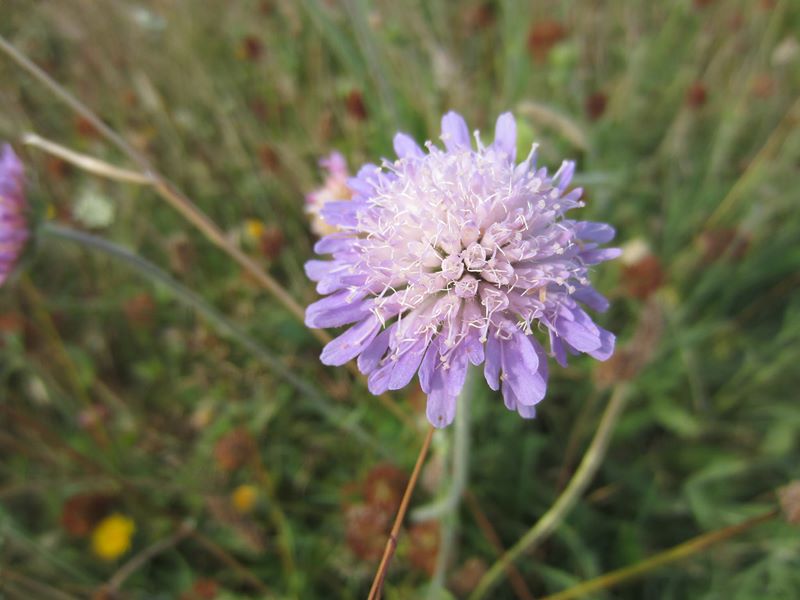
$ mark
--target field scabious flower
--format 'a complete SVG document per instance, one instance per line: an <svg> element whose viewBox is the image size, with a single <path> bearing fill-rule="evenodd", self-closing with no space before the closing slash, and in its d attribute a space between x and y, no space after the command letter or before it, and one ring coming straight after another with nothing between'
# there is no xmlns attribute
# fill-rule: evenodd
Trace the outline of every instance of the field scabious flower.
<svg viewBox="0 0 800 600"><path fill-rule="evenodd" d="M492 390L501 390L506 407L529 419L535 416L535 405L544 398L548 374L546 351L533 334L536 328L548 333L550 353L564 366L567 354L586 353L602 361L612 356L615 336L596 325L581 305L603 312L609 304L593 287L587 276L592 265L617 257L619 250L599 247L615 235L609 224L565 219L566 211L582 206L580 189L568 189L575 163L565 160L554 175L535 165L535 145L524 161L516 165L516 124L510 112L497 119L494 142L485 148L476 134L474 147L464 118L451 111L442 118L443 150L428 141L425 152L407 135L399 132L393 140L398 160L364 166L347 184L353 199L328 201L319 212L325 221L339 230L317 241L315 252L332 255L332 261L310 260L305 271L325 297L307 307L306 325L317 328L353 325L324 348L320 359L327 365L340 365L357 357L359 370L368 375L369 390L375 394L404 387L418 371L421 387L427 395L427 417L436 428L448 425L454 418L458 394L464 385L468 364L483 365L485 378Z"/></svg>
<svg viewBox="0 0 800 600"><path fill-rule="evenodd" d="M0 286L4 283L14 266L22 251L29 235L26 218L27 207L23 187L24 168L9 144L4 144L0 150Z"/></svg>

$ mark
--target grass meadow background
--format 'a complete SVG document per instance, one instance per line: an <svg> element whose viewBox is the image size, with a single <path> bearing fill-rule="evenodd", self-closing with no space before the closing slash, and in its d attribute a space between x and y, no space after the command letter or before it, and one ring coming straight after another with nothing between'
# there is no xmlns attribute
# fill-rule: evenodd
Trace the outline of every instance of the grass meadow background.
<svg viewBox="0 0 800 600"><path fill-rule="evenodd" d="M776 506L775 489L800 476L800 4L792 0L561 1L171 0L4 0L0 6L0 33L139 149L303 306L317 298L302 269L314 242L304 210L304 195L323 181L316 161L336 148L354 166L389 155L395 130L436 141L441 114L452 108L467 116L470 126L490 133L497 114L512 109L518 119L521 151L537 140L545 165L575 157L588 202L580 217L611 222L626 254L594 273L595 286L613 300L601 323L619 335L617 357L603 365L583 356L552 372L548 396L533 421L523 421L486 388L471 403L469 490L457 513L457 545L438 598L466 598L502 548L509 548L551 505L581 459L613 386L628 378L632 392L598 474L573 511L543 544L517 561L517 586L504 577L490 598L544 597L611 570L632 565L701 533L744 521ZM16 276L0 289L0 598L364 598L424 430L424 398L415 383L393 396L400 418L346 370L322 367L319 343L295 317L147 187L100 179L20 141L29 131L121 167L136 166L7 57L0 55L0 139L12 142L25 163L33 219L50 225L30 245ZM590 598L751 600L800 598L800 529L775 518L724 543ZM436 563L440 524L407 522L385 587L386 599L425 598ZM413 507L432 501L446 488L452 431L438 432ZM97 246L52 235L54 224L110 240L148 263L125 261ZM173 280L156 282L152 264Z"/></svg>

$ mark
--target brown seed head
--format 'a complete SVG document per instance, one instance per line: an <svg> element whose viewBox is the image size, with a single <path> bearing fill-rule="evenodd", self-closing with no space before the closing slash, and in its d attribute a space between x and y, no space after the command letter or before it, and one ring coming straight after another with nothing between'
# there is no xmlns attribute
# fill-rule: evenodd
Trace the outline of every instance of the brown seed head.
<svg viewBox="0 0 800 600"><path fill-rule="evenodd" d="M386 541L386 537L390 530L391 524L391 515L381 508L364 504L355 504L345 509L345 539L348 547L359 559L370 562L376 562L381 558Z"/></svg>
<svg viewBox="0 0 800 600"><path fill-rule="evenodd" d="M527 43L529 52L534 59L538 62L544 62L552 49L555 45L567 37L567 30L560 22L553 20L543 20L534 23L529 32Z"/></svg>
<svg viewBox="0 0 800 600"><path fill-rule="evenodd" d="M363 94L358 90L354 89L350 91L345 100L346 109L349 114L356 119L362 121L367 119L368 115L367 109L363 98Z"/></svg>
<svg viewBox="0 0 800 600"><path fill-rule="evenodd" d="M256 36L248 35L241 40L238 48L237 49L237 55L240 59L255 62L261 58L263 53L263 44Z"/></svg>
<svg viewBox="0 0 800 600"><path fill-rule="evenodd" d="M487 564L482 558L474 557L465 561L457 571L455 571L450 579L450 588L460 597L465 597L476 588L480 580L487 571Z"/></svg>
<svg viewBox="0 0 800 600"><path fill-rule="evenodd" d="M74 120L74 126L77 133L80 137L87 138L97 138L99 135L95 127L89 120L82 116L76 116Z"/></svg>
<svg viewBox="0 0 800 600"><path fill-rule="evenodd" d="M705 86L700 82L694 82L687 91L686 96L686 103L690 108L697 109L703 106L707 100L707 91Z"/></svg>
<svg viewBox="0 0 800 600"><path fill-rule="evenodd" d="M659 259L655 255L649 254L632 264L625 265L622 270L622 280L628 295L641 300L645 300L662 286L665 280L665 275Z"/></svg>
<svg viewBox="0 0 800 600"><path fill-rule="evenodd" d="M151 295L146 292L141 292L126 300L123 305L123 310L130 325L136 327L144 327L148 328L152 326L155 309L155 303Z"/></svg>
<svg viewBox="0 0 800 600"><path fill-rule="evenodd" d="M196 580L195 580L190 589L182 593L179 600L214 600L219 592L219 586L215 580L208 578L201 578Z"/></svg>
<svg viewBox="0 0 800 600"><path fill-rule="evenodd" d="M482 2L467 10L464 15L464 24L470 29L476 30L485 29L493 25L496 19L496 6L491 2Z"/></svg>
<svg viewBox="0 0 800 600"><path fill-rule="evenodd" d="M399 504L408 479L407 475L401 470L389 463L382 463L372 468L369 472L364 483L364 496L367 504L390 512L396 510Z"/></svg>
<svg viewBox="0 0 800 600"><path fill-rule="evenodd" d="M270 173L274 173L279 170L281 163L278 153L270 145L264 144L258 148L258 156L259 162L264 170Z"/></svg>
<svg viewBox="0 0 800 600"><path fill-rule="evenodd" d="M284 247L285 239L282 229L276 225L272 224L265 227L261 235L259 243L261 253L268 259L273 261L279 258Z"/></svg>
<svg viewBox="0 0 800 600"><path fill-rule="evenodd" d="M255 456L257 452L257 445L255 440L251 434L244 428L238 428L229 432L219 439L216 444L214 450L214 455L217 463L220 468L225 471L233 471L249 463Z"/></svg>
<svg viewBox="0 0 800 600"><path fill-rule="evenodd" d="M433 574L436 568L440 537L440 528L438 523L433 521L415 524L409 529L409 547L408 558L411 565L415 568L424 572L429 576Z"/></svg>
<svg viewBox="0 0 800 600"><path fill-rule="evenodd" d="M595 121L601 118L606 110L607 102L607 96L602 92L595 92L587 98L585 105L586 113L590 120Z"/></svg>

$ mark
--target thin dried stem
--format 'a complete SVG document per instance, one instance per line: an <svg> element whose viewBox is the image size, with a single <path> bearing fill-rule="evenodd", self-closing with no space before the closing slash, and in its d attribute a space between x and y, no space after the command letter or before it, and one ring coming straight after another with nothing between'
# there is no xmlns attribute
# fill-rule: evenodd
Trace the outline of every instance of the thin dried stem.
<svg viewBox="0 0 800 600"><path fill-rule="evenodd" d="M76 152L45 138L33 133L25 133L22 138L24 144L35 147L61 159L81 169L96 175L121 182L148 185L152 183L152 178L135 171L120 168L88 155Z"/></svg>
<svg viewBox="0 0 800 600"><path fill-rule="evenodd" d="M602 462L616 424L627 399L629 387L627 383L620 383L615 387L593 439L572 479L566 488L551 507L527 533L522 536L514 546L498 559L482 578L471 595L469 600L478 600L485 597L498 582L507 567L524 553L534 548L555 530L575 505L593 478Z"/></svg>
<svg viewBox="0 0 800 600"><path fill-rule="evenodd" d="M414 490L431 443L435 428L430 426L418 456L413 470L402 499L383 554L368 596L368 600L380 600L384 580L388 567L397 545L398 536Z"/></svg>
<svg viewBox="0 0 800 600"><path fill-rule="evenodd" d="M571 600L595 592L608 589L641 576L648 572L705 550L711 546L727 540L772 519L778 515L778 509L773 509L768 512L738 524L720 529L698 536L631 566L616 570L596 578L584 582L561 592L547 596L541 600Z"/></svg>

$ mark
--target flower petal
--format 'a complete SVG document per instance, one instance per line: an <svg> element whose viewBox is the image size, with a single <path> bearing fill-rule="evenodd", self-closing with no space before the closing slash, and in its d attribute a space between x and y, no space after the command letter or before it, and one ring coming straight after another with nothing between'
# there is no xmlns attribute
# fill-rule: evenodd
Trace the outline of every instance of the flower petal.
<svg viewBox="0 0 800 600"><path fill-rule="evenodd" d="M492 147L508 155L511 161L514 161L516 156L516 139L517 135L515 119L509 111L500 115L497 120L495 128L495 139Z"/></svg>
<svg viewBox="0 0 800 600"><path fill-rule="evenodd" d="M314 246L314 252L317 254L334 254L340 252L349 250L353 244L353 239L350 234L338 232L323 237L316 242Z"/></svg>
<svg viewBox="0 0 800 600"><path fill-rule="evenodd" d="M322 363L331 366L340 366L359 355L374 339L380 330L381 322L374 314L365 319L328 343L324 348L320 357Z"/></svg>
<svg viewBox="0 0 800 600"><path fill-rule="evenodd" d="M426 360L435 360L437 364L432 367L428 382L428 400L426 414L431 424L439 428L449 425L454 419L458 395L459 395L466 379L467 365L466 353L457 349L450 352L448 363L442 363L439 359L438 350L433 359L428 358L431 351L430 348L425 356Z"/></svg>
<svg viewBox="0 0 800 600"><path fill-rule="evenodd" d="M572 347L581 352L590 352L597 349L601 346L600 330L586 313L580 309L576 308L572 309L563 308L555 323L556 332Z"/></svg>
<svg viewBox="0 0 800 600"><path fill-rule="evenodd" d="M517 412L522 418L529 419L535 418L536 414L536 409L534 405L526 405L519 402L513 390L508 386L504 386L503 397L504 404L508 410Z"/></svg>
<svg viewBox="0 0 800 600"><path fill-rule="evenodd" d="M588 352L589 355L598 360L604 361L611 357L614 351L615 345L615 335L608 331L600 328L600 339L601 343L600 347L592 351Z"/></svg>
<svg viewBox="0 0 800 600"><path fill-rule="evenodd" d="M550 344L552 353L559 365L563 367L567 367L567 361L566 350L562 341L554 330L550 328L549 333Z"/></svg>
<svg viewBox="0 0 800 600"><path fill-rule="evenodd" d="M496 391L500 389L501 350L499 341L496 336L496 332L490 332L487 339L485 350L485 358L484 375L488 385L491 389Z"/></svg>
<svg viewBox="0 0 800 600"><path fill-rule="evenodd" d="M345 227L356 227L358 224L358 213L363 207L362 203L351 200L333 200L325 203L319 213L326 223L336 226Z"/></svg>
<svg viewBox="0 0 800 600"><path fill-rule="evenodd" d="M597 248L593 249L585 250L579 254L584 263L591 265L592 264L596 264L617 258L621 255L622 251L618 248Z"/></svg>
<svg viewBox="0 0 800 600"><path fill-rule="evenodd" d="M590 286L578 287L572 295L578 301L583 303L590 308L599 312L605 312L609 306L609 301L602 295Z"/></svg>
<svg viewBox="0 0 800 600"><path fill-rule="evenodd" d="M307 277L312 281L316 282L329 275L332 270L342 265L336 261L310 260L305 263L304 268Z"/></svg>
<svg viewBox="0 0 800 600"><path fill-rule="evenodd" d="M467 125L463 117L457 113L450 111L442 119L441 126L442 130L441 137L448 151L468 149L472 146Z"/></svg>
<svg viewBox="0 0 800 600"><path fill-rule="evenodd" d="M441 390L435 390L428 394L426 410L426 415L429 421L434 427L443 428L451 424L455 416L457 397L448 395Z"/></svg>
<svg viewBox="0 0 800 600"><path fill-rule="evenodd" d="M358 358L357 366L362 373L369 374L376 369L388 349L390 337L395 325L393 325L378 334L374 339L363 351Z"/></svg>
<svg viewBox="0 0 800 600"><path fill-rule="evenodd" d="M394 364L388 384L388 389L397 390L402 388L409 383L419 368L420 364L428 345L424 337L421 337L401 353Z"/></svg>
<svg viewBox="0 0 800 600"><path fill-rule="evenodd" d="M308 306L305 315L305 324L309 327L316 328L337 327L349 324L360 320L368 314L371 302L364 300L364 293L350 300L351 292L346 289L326 297Z"/></svg>
<svg viewBox="0 0 800 600"><path fill-rule="evenodd" d="M573 177L575 169L575 161L565 160L555 174L554 174L552 179L553 185L563 192L567 188Z"/></svg>
<svg viewBox="0 0 800 600"><path fill-rule="evenodd" d="M612 240L616 233L614 228L607 224L598 222L584 221L579 221L574 223L576 234L579 239L599 243L606 243Z"/></svg>
<svg viewBox="0 0 800 600"><path fill-rule="evenodd" d="M387 391L393 365L392 363L387 361L371 372L367 380L368 386L368 390L374 395L379 395Z"/></svg>
<svg viewBox="0 0 800 600"><path fill-rule="evenodd" d="M501 342L502 382L502 388L504 396L508 391L512 392L518 404L532 406L543 399L546 391L546 382L539 373L540 360L539 355L533 346L531 338L518 329L514 329L510 338Z"/></svg>
<svg viewBox="0 0 800 600"><path fill-rule="evenodd" d="M399 133L395 135L393 142L395 153L400 158L424 158L424 152L412 137L404 133Z"/></svg>
<svg viewBox="0 0 800 600"><path fill-rule="evenodd" d="M472 329L462 343L465 352L469 361L472 365L477 366L483 363L485 358L484 345L481 343L479 338L480 334L477 329Z"/></svg>

